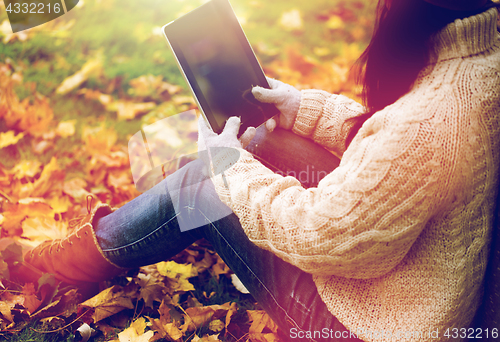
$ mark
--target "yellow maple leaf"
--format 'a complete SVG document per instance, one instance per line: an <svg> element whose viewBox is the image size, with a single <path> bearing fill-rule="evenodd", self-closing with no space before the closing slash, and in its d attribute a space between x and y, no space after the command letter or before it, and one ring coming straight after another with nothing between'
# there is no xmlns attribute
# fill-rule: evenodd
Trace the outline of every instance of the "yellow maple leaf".
<svg viewBox="0 0 500 342"><path fill-rule="evenodd" d="M191 284L187 278L181 276L177 279L169 279L168 284L170 292L170 293L177 292L183 292L194 291L195 289L193 285Z"/></svg>
<svg viewBox="0 0 500 342"><path fill-rule="evenodd" d="M60 195L59 196L55 196L48 199L47 202L56 214L59 214L67 212L71 204L71 202L68 196Z"/></svg>
<svg viewBox="0 0 500 342"><path fill-rule="evenodd" d="M144 317L141 317L132 323L130 327L118 334L119 342L147 342L153 337L154 333L152 330L145 332L146 324Z"/></svg>
<svg viewBox="0 0 500 342"><path fill-rule="evenodd" d="M23 231L22 235L23 239L23 243L27 244L34 247L47 240L50 240L64 238L67 234L67 222L63 221L57 221L52 217L29 217L22 222L22 227Z"/></svg>
<svg viewBox="0 0 500 342"><path fill-rule="evenodd" d="M15 132L13 131L8 131L4 133L0 133L0 149L1 149L8 146L17 144L18 141L24 137L24 133L15 134Z"/></svg>
<svg viewBox="0 0 500 342"><path fill-rule="evenodd" d="M162 275L173 279L178 277L179 274L186 278L194 277L198 274L196 269L194 268L192 264L179 264L174 261L168 261L166 262L161 262L157 264L158 272Z"/></svg>

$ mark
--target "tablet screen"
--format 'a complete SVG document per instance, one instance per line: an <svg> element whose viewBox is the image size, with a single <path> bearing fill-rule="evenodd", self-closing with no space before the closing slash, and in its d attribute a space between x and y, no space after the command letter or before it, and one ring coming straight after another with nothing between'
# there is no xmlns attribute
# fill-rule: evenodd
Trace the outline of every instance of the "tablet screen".
<svg viewBox="0 0 500 342"><path fill-rule="evenodd" d="M224 127L226 120L232 116L240 116L242 123L240 134L249 126L257 127L267 119L279 113L274 105L259 103L251 93L251 88L256 85L269 88L267 81L257 60L227 0L212 0L164 27L165 34L184 74L203 113L216 133L220 133Z"/></svg>

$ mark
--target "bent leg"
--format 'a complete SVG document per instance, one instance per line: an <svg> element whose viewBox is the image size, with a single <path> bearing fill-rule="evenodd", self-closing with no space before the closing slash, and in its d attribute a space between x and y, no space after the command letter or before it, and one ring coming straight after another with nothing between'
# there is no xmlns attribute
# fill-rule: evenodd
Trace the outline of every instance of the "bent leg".
<svg viewBox="0 0 500 342"><path fill-rule="evenodd" d="M195 231L182 232L180 227L184 225L188 216L186 211L177 211L174 207L175 198L173 199L167 185L169 180L177 179L181 181L195 171L194 164L190 163L138 197L129 202L111 214L100 219L95 226L96 237L105 257L115 264L122 267L131 268L143 266L156 263L172 257L202 237Z"/></svg>
<svg viewBox="0 0 500 342"><path fill-rule="evenodd" d="M266 310L285 333L293 340L305 340L308 332L319 341L335 341L335 334L342 336L341 341L360 341L354 338L349 339L349 333L328 310L319 296L311 275L283 261L270 252L261 249L249 241L241 226L237 217L219 200L212 183L201 171L204 166L201 160L192 162L168 177L152 189L113 213L99 220L96 232L99 242L106 256L117 265L132 267L144 265L164 260L174 255L201 237L205 237L228 265L237 275L254 297ZM291 160L282 160L277 163L281 169L290 169ZM283 155L278 149L273 149L275 154ZM300 149L303 145L298 144L295 148ZM310 164L303 163L302 169ZM263 134L264 140L270 138ZM255 143L257 149L259 143Z"/></svg>

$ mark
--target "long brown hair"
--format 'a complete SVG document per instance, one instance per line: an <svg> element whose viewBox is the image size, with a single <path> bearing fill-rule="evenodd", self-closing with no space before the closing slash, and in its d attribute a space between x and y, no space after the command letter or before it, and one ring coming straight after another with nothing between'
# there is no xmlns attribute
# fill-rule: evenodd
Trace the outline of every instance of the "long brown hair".
<svg viewBox="0 0 500 342"><path fill-rule="evenodd" d="M389 9L383 0L379 0L377 11L374 34L368 46L356 63L358 67L354 70L362 70L358 75L358 80L363 86L363 103L368 112L354 119L355 123L346 141L346 147L348 146L361 126L371 115L392 103L409 91L421 70L429 63L429 43L431 36L456 19L463 18L482 12L485 8L472 12L453 11L432 5L422 0L393 0Z"/></svg>

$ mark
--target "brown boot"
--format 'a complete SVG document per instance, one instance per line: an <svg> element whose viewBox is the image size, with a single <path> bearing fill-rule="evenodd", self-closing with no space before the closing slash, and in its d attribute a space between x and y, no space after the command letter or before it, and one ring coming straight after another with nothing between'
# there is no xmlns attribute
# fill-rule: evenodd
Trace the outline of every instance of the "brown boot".
<svg viewBox="0 0 500 342"><path fill-rule="evenodd" d="M100 218L109 214L113 211L107 204L99 204L83 219L79 226L71 234L64 238L51 241L46 241L25 254L24 259L25 263L46 273L52 273L59 280L69 284L80 284L83 282L97 282L110 279L124 272L126 269L118 267L105 258L101 249L97 242L96 236L92 225Z"/></svg>

